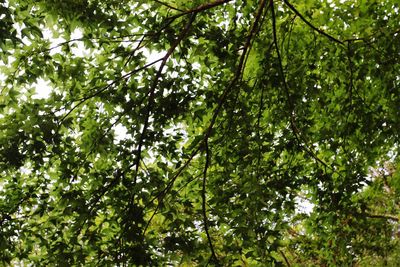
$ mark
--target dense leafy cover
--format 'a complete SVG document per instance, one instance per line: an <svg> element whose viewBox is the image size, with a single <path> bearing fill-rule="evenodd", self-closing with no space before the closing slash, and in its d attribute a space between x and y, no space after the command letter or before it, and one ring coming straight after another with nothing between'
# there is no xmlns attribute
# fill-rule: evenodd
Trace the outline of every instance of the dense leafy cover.
<svg viewBox="0 0 400 267"><path fill-rule="evenodd" d="M7 0L0 3L1 90L0 106L0 258L3 264L30 264L34 266L176 266L214 265L231 266L333 266L396 264L400 258L398 243L398 223L400 188L399 160L400 100L400 32L399 5L397 0L306 1L226 0ZM46 81L52 90L48 97L39 97L36 91ZM313 208L310 213L298 207L306 203Z"/></svg>

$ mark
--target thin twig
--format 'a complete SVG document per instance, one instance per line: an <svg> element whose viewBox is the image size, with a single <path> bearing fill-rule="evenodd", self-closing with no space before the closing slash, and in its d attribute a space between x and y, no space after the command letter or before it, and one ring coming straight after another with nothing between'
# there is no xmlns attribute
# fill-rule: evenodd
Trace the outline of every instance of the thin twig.
<svg viewBox="0 0 400 267"><path fill-rule="evenodd" d="M100 94L110 88L118 82L123 79L125 79L136 73L149 67L153 65L162 60L162 58L154 61L132 71L111 82L111 83L103 87L99 90L91 94L78 99L79 102L73 107L58 121L59 127L65 119L77 108L88 100Z"/></svg>
<svg viewBox="0 0 400 267"><path fill-rule="evenodd" d="M263 10L265 6L265 0L262 0L256 14L254 22L249 33L245 44L242 50L243 50L242 54L240 58L239 63L234 76L230 83L226 88L222 94L219 99L218 104L214 111L214 113L206 133L204 137L204 142L208 139L214 126L215 122L224 103L227 97L236 83L240 78L241 73L243 72L246 58L253 38L257 32L258 26Z"/></svg>
<svg viewBox="0 0 400 267"><path fill-rule="evenodd" d="M129 35L112 38L92 38L84 37L71 39L67 41L61 42L49 48L39 50L37 53L41 53L48 52L55 49L65 45L67 45L74 42L81 42L85 41L100 42L104 41L105 42L122 43L127 42L140 42L140 40L133 40L135 41L129 40L123 40L123 38L131 37L136 36L134 37L142 36L142 38L141 39L147 36L149 36L152 34L133 34Z"/></svg>
<svg viewBox="0 0 400 267"><path fill-rule="evenodd" d="M287 266L290 267L291 266L285 254L280 250L279 251L280 253L284 259Z"/></svg>
<svg viewBox="0 0 400 267"><path fill-rule="evenodd" d="M394 215L386 214L373 214L363 213L359 215L364 215L369 218L376 218L390 220L398 222L399 221L399 217Z"/></svg>
<svg viewBox="0 0 400 267"><path fill-rule="evenodd" d="M325 36L329 39L339 44L344 45L344 42L343 42L329 34L320 29L316 27L307 20L295 7L286 0L284 0L284 2L296 15L300 17L300 19L304 22L310 27L314 30L321 34Z"/></svg>
<svg viewBox="0 0 400 267"><path fill-rule="evenodd" d="M190 156L186 161L178 170L175 174L170 180L166 187L150 200L145 207L145 208L152 203L157 199L158 199L158 204L150 218L147 222L147 223L143 231L143 235L145 234L151 222L158 210L161 206L162 202L165 197L167 193L172 187L175 181L180 175L187 167L200 150L200 146L198 146L191 154Z"/></svg>
<svg viewBox="0 0 400 267"><path fill-rule="evenodd" d="M154 103L155 93L157 86L162 75L162 72L168 60L172 54L175 49L179 44L187 35L195 19L197 13L195 13L190 16L190 18L185 27L176 40L169 49L162 59L161 63L149 91L149 98L147 106L145 115L145 119L142 131L139 140L137 148L137 153L135 163L135 171L134 175L133 184L134 186L136 184L138 175L141 158L141 154L149 125L150 116L152 108ZM131 206L134 200L135 195L133 191L128 206Z"/></svg>
<svg viewBox="0 0 400 267"><path fill-rule="evenodd" d="M135 48L131 51L129 56L124 65L124 69L126 67L129 62L130 62L134 55L136 51L140 50L142 48L142 44L145 38L145 36L143 36L140 40Z"/></svg>
<svg viewBox="0 0 400 267"><path fill-rule="evenodd" d="M276 26L276 20L273 0L270 0L270 3L272 15L272 21L273 39L275 46L278 59L279 67L279 71L281 75L289 107L290 115L290 125L293 133L300 147L303 142L304 144L304 150L313 158L320 163L326 168L333 170L334 169L322 160L308 147L307 143L304 139L300 134L300 130L297 127L295 122L294 107L289 90L289 87L287 83L283 68L279 47L277 39Z"/></svg>
<svg viewBox="0 0 400 267"><path fill-rule="evenodd" d="M203 174L202 196L202 208L203 218L204 228L207 238L211 252L212 257L217 264L218 260L218 259L215 253L214 247L209 233L208 222L206 207L206 189L207 171L210 164L210 160L211 160L210 156L210 152L208 144L208 140L205 140L204 147L205 145L205 157L206 159Z"/></svg>
<svg viewBox="0 0 400 267"><path fill-rule="evenodd" d="M180 9L169 4L158 0L153 0L156 2L171 9L182 12L184 12L184 10Z"/></svg>
<svg viewBox="0 0 400 267"><path fill-rule="evenodd" d="M172 16L167 19L171 20L175 20L175 19L188 14L196 14L203 11L213 8L217 6L222 5L226 3L233 1L231 0L218 0L213 2L200 5L192 9L184 11L182 13Z"/></svg>

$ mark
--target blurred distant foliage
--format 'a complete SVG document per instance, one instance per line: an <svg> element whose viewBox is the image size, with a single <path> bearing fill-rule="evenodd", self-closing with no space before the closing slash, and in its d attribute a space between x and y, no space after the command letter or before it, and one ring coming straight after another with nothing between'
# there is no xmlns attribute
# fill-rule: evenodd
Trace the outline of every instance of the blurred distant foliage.
<svg viewBox="0 0 400 267"><path fill-rule="evenodd" d="M3 0L0 4L0 265L26 266L396 266L400 260L399 240L400 182L399 138L400 124L400 27L399 2L394 0L368 1L310 0L306 1L204 0L189 1L177 0ZM48 97L37 96L38 87L47 82L52 89ZM300 209L308 204L310 213Z"/></svg>

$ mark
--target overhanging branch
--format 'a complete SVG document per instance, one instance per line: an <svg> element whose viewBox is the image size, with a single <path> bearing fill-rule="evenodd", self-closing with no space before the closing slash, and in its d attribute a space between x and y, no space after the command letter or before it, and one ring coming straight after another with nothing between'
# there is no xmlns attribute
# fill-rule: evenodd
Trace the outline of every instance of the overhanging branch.
<svg viewBox="0 0 400 267"><path fill-rule="evenodd" d="M307 20L293 5L286 0L284 0L284 2L296 15L300 17L300 19L304 22L315 31L316 31L322 35L323 35L329 39L339 44L344 45L344 43L338 39L320 29L316 27Z"/></svg>
<svg viewBox="0 0 400 267"><path fill-rule="evenodd" d="M289 87L287 83L283 68L282 59L281 57L277 39L276 22L275 12L274 7L274 1L270 0L271 11L272 15L273 42L274 42L278 59L279 67L279 71L281 75L289 107L290 115L290 126L295 137L299 145L302 146L301 139L305 145L303 146L305 151L313 158L320 163L326 168L333 170L332 167L329 166L322 160L308 147L307 143L304 139L300 133L300 131L297 127L295 121L294 108L294 104L291 98L290 92L289 91Z"/></svg>

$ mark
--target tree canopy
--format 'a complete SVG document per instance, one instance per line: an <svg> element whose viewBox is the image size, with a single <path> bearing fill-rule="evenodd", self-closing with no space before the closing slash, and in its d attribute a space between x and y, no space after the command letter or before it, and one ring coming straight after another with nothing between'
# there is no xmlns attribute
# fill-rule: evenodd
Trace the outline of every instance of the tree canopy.
<svg viewBox="0 0 400 267"><path fill-rule="evenodd" d="M400 185L399 159L400 103L400 21L398 0L309 0L305 1L275 0L192 0L3 0L0 5L0 258L2 263L18 266L344 266L394 265L400 261L399 237ZM45 89L50 91L46 96L39 93Z"/></svg>

